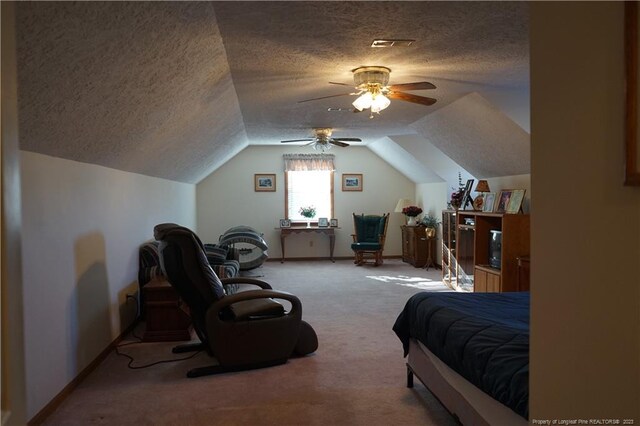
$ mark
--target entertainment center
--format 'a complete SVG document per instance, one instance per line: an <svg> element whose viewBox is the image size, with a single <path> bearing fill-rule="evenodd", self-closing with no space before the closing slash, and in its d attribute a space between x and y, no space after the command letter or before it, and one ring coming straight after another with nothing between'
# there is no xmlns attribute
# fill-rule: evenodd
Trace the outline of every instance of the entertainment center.
<svg viewBox="0 0 640 426"><path fill-rule="evenodd" d="M443 210L443 235L442 244L443 282L453 288L477 292L529 291L528 279L520 277L524 272L520 259L530 254L530 216L525 214L492 213L466 210Z"/></svg>

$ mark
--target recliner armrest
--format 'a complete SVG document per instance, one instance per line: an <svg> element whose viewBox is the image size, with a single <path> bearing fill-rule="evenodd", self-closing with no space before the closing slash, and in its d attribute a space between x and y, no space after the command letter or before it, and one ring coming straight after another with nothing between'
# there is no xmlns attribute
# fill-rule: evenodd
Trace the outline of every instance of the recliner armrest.
<svg viewBox="0 0 640 426"><path fill-rule="evenodd" d="M270 290L273 288L268 283L264 281L251 278L241 277L233 277L221 279L223 286L234 284L250 284L255 285L265 290Z"/></svg>
<svg viewBox="0 0 640 426"><path fill-rule="evenodd" d="M281 299L289 301L292 305L290 311L284 315L301 316L301 312L302 308L301 303L298 297L290 293L286 292L270 290L251 290L226 296L212 304L207 311L207 323L211 319L219 320L220 312L225 308L235 303L249 300L265 298L268 299Z"/></svg>

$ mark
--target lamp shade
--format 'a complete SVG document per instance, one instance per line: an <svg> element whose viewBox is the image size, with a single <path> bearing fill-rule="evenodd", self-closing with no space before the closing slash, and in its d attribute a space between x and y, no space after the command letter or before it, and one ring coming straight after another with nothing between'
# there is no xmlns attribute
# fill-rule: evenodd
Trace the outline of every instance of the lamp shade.
<svg viewBox="0 0 640 426"><path fill-rule="evenodd" d="M408 199L400 199L397 204L395 208L394 212L402 213L403 209L414 204L412 200Z"/></svg>
<svg viewBox="0 0 640 426"><path fill-rule="evenodd" d="M489 186L487 180L479 180L477 185L475 189L476 192L482 192L482 193L486 192L490 192Z"/></svg>

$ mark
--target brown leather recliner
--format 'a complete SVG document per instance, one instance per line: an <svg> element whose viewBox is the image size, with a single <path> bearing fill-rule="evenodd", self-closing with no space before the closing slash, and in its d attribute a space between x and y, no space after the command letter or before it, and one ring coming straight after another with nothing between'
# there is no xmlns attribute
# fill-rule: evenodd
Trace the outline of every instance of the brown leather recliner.
<svg viewBox="0 0 640 426"><path fill-rule="evenodd" d="M172 223L158 224L154 229L154 236L159 242L160 262L165 275L184 301L189 307L195 330L202 343L174 347L174 353L205 349L218 360L219 365L196 368L189 371L186 376L190 377L271 366L285 363L293 355L306 355L317 350L317 337L312 327L301 319L302 309L300 300L290 293L272 290L271 286L263 281L247 278L230 278L220 280L211 268L206 258L203 245L197 235L187 228ZM230 295L225 294L225 285L248 284L259 286L260 290L243 291ZM275 299L288 301L291 305L289 311Z"/></svg>

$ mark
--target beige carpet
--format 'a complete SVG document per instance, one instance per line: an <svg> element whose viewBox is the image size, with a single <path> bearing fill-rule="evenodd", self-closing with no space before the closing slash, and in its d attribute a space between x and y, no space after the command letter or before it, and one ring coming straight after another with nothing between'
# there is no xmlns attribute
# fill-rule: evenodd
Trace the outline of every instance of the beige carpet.
<svg viewBox="0 0 640 426"><path fill-rule="evenodd" d="M274 288L294 293L302 299L304 319L314 326L319 338L319 349L314 355L290 360L287 364L266 369L189 379L184 376L189 368L214 363L204 352L187 361L157 365L143 370L131 370L126 367L128 360L113 353L82 383L46 421L47 425L438 425L456 425L455 421L419 381L414 389L405 388L406 373L401 344L390 328L407 300L414 293L425 290L447 291L440 281L441 271L415 268L398 260L387 260L381 267L365 266L356 268L351 261L341 260L334 264L328 261L312 261L268 262L250 273L272 284ZM138 365L175 357L170 351L173 343L141 343L121 349L135 358ZM142 323L137 331L140 335L145 327Z"/></svg>

